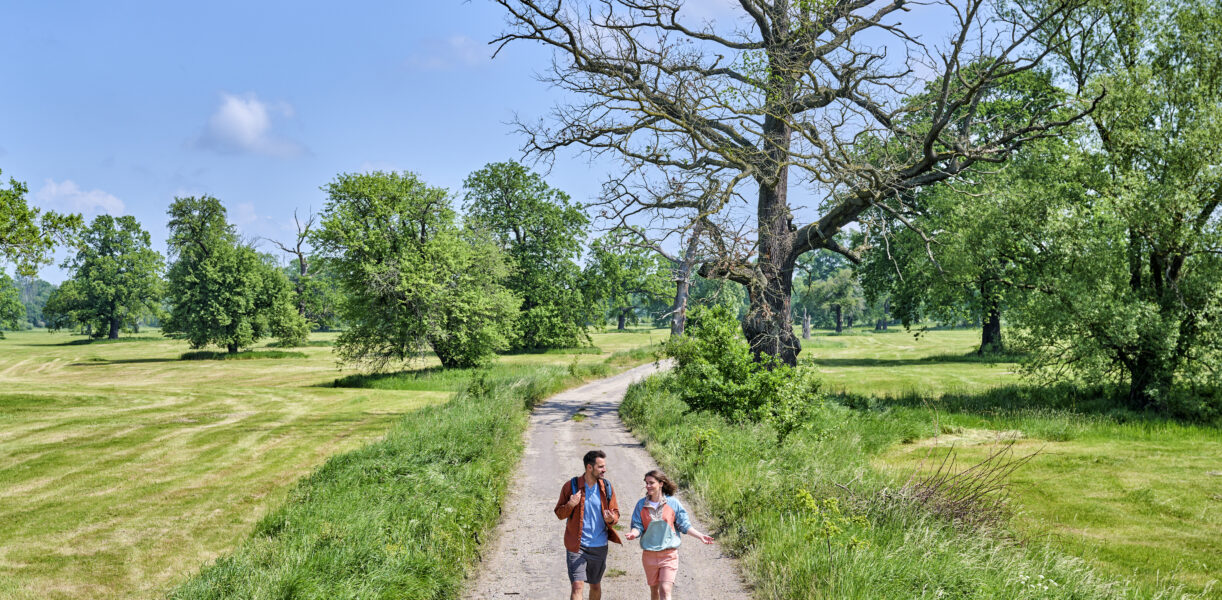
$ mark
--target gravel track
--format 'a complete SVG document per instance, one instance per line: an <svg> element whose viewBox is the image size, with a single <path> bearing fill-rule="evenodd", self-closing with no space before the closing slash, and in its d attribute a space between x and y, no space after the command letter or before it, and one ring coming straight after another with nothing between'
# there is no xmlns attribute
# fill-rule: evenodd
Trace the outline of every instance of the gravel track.
<svg viewBox="0 0 1222 600"><path fill-rule="evenodd" d="M657 465L639 441L629 433L618 417L618 407L629 384L657 371L658 366L650 364L555 395L533 411L527 432L525 454L518 466L499 523L464 597L473 600L538 599L569 598L563 541L564 521L558 520L552 512L562 484L582 472L581 456L590 449L603 449L607 454L607 478L615 488L621 512L620 535L628 531L632 509L643 494L642 475ZM706 546L690 536L683 536L674 598L713 600L750 599L736 560L721 553L718 543ZM627 541L622 545L611 544L607 574L602 581L603 599L649 598L649 589L645 584L638 542ZM697 529L713 535L694 514L689 503L685 501ZM585 418L573 419L580 412Z"/></svg>

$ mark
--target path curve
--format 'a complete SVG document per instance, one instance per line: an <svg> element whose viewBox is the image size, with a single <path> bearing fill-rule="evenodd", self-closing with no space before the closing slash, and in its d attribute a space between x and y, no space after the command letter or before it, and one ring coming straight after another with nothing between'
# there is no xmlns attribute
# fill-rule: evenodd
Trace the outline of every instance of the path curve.
<svg viewBox="0 0 1222 600"><path fill-rule="evenodd" d="M552 511L563 483L582 471L581 456L590 449L603 449L607 454L607 478L617 490L621 512L620 531L628 531L632 508L643 493L642 475L657 466L642 444L630 434L618 417L618 407L629 384L659 370L653 363L555 395L534 409L527 432L525 454L518 466L499 523L464 597L470 600L541 599L569 598L562 538L565 522L557 519ZM680 549L680 567L675 589L675 598L745 600L751 597L740 577L737 561L721 553L719 544L707 546L686 535ZM639 543L626 541L623 545L610 544L607 575L603 578L603 599L649 598L642 570ZM693 513L693 524L702 531L709 531ZM587 416L582 421L572 419L578 411Z"/></svg>

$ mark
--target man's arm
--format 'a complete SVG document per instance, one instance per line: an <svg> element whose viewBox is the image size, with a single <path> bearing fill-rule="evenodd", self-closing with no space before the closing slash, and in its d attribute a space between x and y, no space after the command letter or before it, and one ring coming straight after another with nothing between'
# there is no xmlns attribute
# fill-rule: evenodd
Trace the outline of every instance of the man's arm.
<svg viewBox="0 0 1222 600"><path fill-rule="evenodd" d="M563 520L568 518L576 507L581 501L581 491L577 494L571 494L569 486L566 482L561 491L559 499L554 509L557 518Z"/></svg>
<svg viewBox="0 0 1222 600"><path fill-rule="evenodd" d="M604 519L608 527L609 527L617 523L620 516L620 513L618 508L617 497L613 488L608 485L607 487L610 488L610 494L608 500L608 505L604 510Z"/></svg>

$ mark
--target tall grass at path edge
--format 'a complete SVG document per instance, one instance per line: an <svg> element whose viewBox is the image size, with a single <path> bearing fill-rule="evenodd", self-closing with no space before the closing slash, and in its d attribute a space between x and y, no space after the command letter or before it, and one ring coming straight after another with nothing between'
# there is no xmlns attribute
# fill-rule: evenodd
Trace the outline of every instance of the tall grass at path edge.
<svg viewBox="0 0 1222 600"><path fill-rule="evenodd" d="M611 364L621 364L625 358L612 356L605 362L564 366L497 366L481 371L439 371L422 374L450 379L462 389L451 402L422 409L404 417L382 440L331 459L295 487L283 506L261 519L248 541L169 594L172 599L388 598L445 599L458 597L465 574L477 559L480 545L497 521L513 467L520 457L529 408L553 393L612 372ZM410 387L410 380L421 375L350 378L336 384L399 389Z"/></svg>
<svg viewBox="0 0 1222 600"><path fill-rule="evenodd" d="M967 527L933 515L907 501L892 476L872 468L870 458L904 440L935 436L935 423L901 419L882 412L858 411L828 401L813 416L808 428L796 431L780 443L769 424L733 423L713 414L688 412L685 404L670 390L665 376L655 376L632 386L620 408L621 416L668 473L685 487L684 493L711 522L723 547L741 558L757 598L805 600L814 598L909 599L1107 599L1191 597L1176 587L1135 586L1099 572L1086 561L1042 543L1027 543L1008 530L1004 522L989 528Z"/></svg>

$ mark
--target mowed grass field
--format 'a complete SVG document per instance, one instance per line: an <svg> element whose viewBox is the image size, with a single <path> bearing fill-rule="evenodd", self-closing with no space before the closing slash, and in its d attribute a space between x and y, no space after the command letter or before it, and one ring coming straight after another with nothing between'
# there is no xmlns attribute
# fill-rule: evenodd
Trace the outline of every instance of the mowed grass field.
<svg viewBox="0 0 1222 600"><path fill-rule="evenodd" d="M112 342L85 343L81 336L35 332L8 333L0 343L0 598L155 598L248 536L256 520L281 503L293 483L334 454L350 450L382 436L403 415L424 406L447 401L456 389L452 376L411 390L335 388L332 382L356 371L338 370L329 346L336 334L315 334L311 346L289 350L305 357L249 360L178 360L188 346L150 332ZM602 362L611 354L663 340L668 333L662 330L594 334L595 351L579 353L521 354L500 357L503 366ZM436 367L428 359L413 367Z"/></svg>
<svg viewBox="0 0 1222 600"><path fill-rule="evenodd" d="M937 423L938 437L902 440L873 461L901 482L916 470L936 468L952 447L959 470L982 461L1002 444L1014 441L1014 455L1038 454L1011 477L1013 524L1020 535L1080 556L1108 575L1130 581L1153 596L1160 590L1177 589L1205 597L1222 599L1222 430L1215 426L1179 423L1133 415L1047 408L1035 402L1016 406L992 406L984 395L993 388L1023 384L1016 374L1018 364L980 362L969 355L979 343L978 330L930 331L917 339L901 330L894 333L855 332L838 336L822 332L804 345L801 360L817 367L828 391L880 397L877 407L896 422ZM967 396L945 404L937 400L943 393Z"/></svg>

